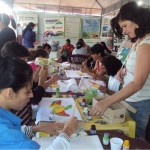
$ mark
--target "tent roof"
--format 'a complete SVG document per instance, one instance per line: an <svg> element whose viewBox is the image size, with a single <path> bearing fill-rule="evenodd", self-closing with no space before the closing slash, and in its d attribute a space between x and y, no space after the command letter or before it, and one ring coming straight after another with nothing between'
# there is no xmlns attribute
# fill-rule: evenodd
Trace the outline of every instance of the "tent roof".
<svg viewBox="0 0 150 150"><path fill-rule="evenodd" d="M46 12L47 11L54 11L60 13L68 13L75 14L92 15L100 15L102 10L120 1L121 0L13 0L13 4L14 10L19 10L17 9L23 10L27 10L42 11Z"/></svg>

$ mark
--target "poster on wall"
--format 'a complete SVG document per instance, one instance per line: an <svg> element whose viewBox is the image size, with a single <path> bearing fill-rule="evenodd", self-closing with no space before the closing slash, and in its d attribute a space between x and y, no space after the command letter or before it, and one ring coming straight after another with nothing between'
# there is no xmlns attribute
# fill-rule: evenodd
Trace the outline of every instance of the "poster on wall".
<svg viewBox="0 0 150 150"><path fill-rule="evenodd" d="M48 18L45 18L44 21L44 35L48 37L48 36L52 36L63 37L64 35L64 17L52 17Z"/></svg>
<svg viewBox="0 0 150 150"><path fill-rule="evenodd" d="M38 30L38 15L36 14L17 14L17 25L21 27L22 30L26 28L25 27L29 24L27 23L33 22L35 25L34 30L37 34Z"/></svg>
<svg viewBox="0 0 150 150"><path fill-rule="evenodd" d="M101 32L101 37L112 37L113 35L111 28L110 23L111 18L109 17L103 17L102 21Z"/></svg>
<svg viewBox="0 0 150 150"><path fill-rule="evenodd" d="M83 31L82 36L84 39L98 39L100 34L100 19L98 18L83 18L83 22L82 27Z"/></svg>
<svg viewBox="0 0 150 150"><path fill-rule="evenodd" d="M65 20L65 37L72 38L79 38L80 37L81 27L81 19L80 18L72 17L66 17Z"/></svg>

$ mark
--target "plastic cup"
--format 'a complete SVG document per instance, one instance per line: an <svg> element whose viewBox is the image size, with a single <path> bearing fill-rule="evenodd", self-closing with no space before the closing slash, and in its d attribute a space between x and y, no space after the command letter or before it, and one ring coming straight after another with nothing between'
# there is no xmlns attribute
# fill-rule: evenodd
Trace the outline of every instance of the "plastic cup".
<svg viewBox="0 0 150 150"><path fill-rule="evenodd" d="M114 137L110 139L110 142L111 150L121 150L123 144L123 140L120 138Z"/></svg>

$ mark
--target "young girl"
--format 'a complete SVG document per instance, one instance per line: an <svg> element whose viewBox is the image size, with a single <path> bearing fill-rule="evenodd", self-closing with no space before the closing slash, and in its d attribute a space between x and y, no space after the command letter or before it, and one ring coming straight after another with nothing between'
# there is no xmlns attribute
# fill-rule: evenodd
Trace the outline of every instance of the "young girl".
<svg viewBox="0 0 150 150"><path fill-rule="evenodd" d="M88 74L95 78L98 78L98 76L102 76L105 75L105 71L101 65L101 60L102 60L104 56L106 56L105 50L103 46L100 44L96 44L92 46L91 51L91 56L95 65L94 68L90 69L87 65L87 63L83 63L83 66L81 70L83 72L89 73Z"/></svg>

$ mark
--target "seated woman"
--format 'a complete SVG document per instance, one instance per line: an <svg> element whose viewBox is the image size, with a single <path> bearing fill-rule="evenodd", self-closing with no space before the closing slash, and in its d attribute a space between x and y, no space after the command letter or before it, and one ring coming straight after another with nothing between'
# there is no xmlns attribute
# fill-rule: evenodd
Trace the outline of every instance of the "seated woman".
<svg viewBox="0 0 150 150"><path fill-rule="evenodd" d="M31 97L33 96L32 89L32 77L33 73L31 68L27 63L22 60L13 58L0 58L0 77L1 75L0 82L0 130L1 137L0 144L1 149L41 149L40 145L28 138L21 130L21 119L12 113L11 114L11 110L19 111L20 110L29 102ZM53 141L51 145L50 146L49 144L47 149L70 149L70 137L73 132L77 129L78 125L77 119L73 117L71 117L65 124L61 134Z"/></svg>
<svg viewBox="0 0 150 150"><path fill-rule="evenodd" d="M87 57L88 53L87 48L84 47L82 42L77 42L76 44L76 48L73 50L72 55L86 55Z"/></svg>
<svg viewBox="0 0 150 150"><path fill-rule="evenodd" d="M121 61L114 56L110 55L105 57L104 57L101 62L106 71L107 75L109 76L109 80L108 81L107 86L104 86L100 85L99 90L104 93L108 93L106 94L111 95L113 94L119 90L121 84L120 84L119 80L116 79L117 72L121 69L122 65Z"/></svg>
<svg viewBox="0 0 150 150"><path fill-rule="evenodd" d="M32 115L31 104L38 104L41 100L45 93L45 88L46 88L51 84L58 80L59 80L59 76L57 74L52 77L52 78L48 80L44 80L47 78L47 68L45 67L39 67L36 71L33 77L33 81L34 79L32 90L33 88L33 96L31 99L23 109L17 112L15 111L14 113L22 119L22 125L31 125L32 119ZM29 53L28 49L27 49L22 45L17 42L13 41L9 41L11 42L7 42L2 49L1 54L2 57L8 57L22 59L20 60L26 61L30 53ZM32 132L37 132L37 124L36 126L32 126L31 131ZM30 131L28 130L27 130L28 132ZM40 74L38 73L41 72ZM56 124L55 127L57 126Z"/></svg>
<svg viewBox="0 0 150 150"><path fill-rule="evenodd" d="M83 44L83 48L84 46L87 50L89 56L91 54L90 50L91 50L90 46L86 44L84 40L81 38L77 41L80 42L84 43Z"/></svg>
<svg viewBox="0 0 150 150"><path fill-rule="evenodd" d="M87 73L93 77L97 79L99 79L99 75L101 77L106 74L105 69L103 69L102 65L101 67L101 63L100 61L104 58L102 57L106 56L105 50L103 46L100 44L96 44L92 46L91 49L91 58L94 59L90 62L94 62L90 64L94 65L92 64L95 63L94 69L93 67L88 68L90 67L87 66L87 62L88 62L90 58L86 61L84 62L82 67L81 70L82 72L86 72Z"/></svg>
<svg viewBox="0 0 150 150"><path fill-rule="evenodd" d="M72 54L72 50L73 52L74 47L71 43L71 41L72 40L68 39L66 40L66 44L62 46L61 51L60 49L61 56L58 60L59 63L63 62L68 61L68 59Z"/></svg>

